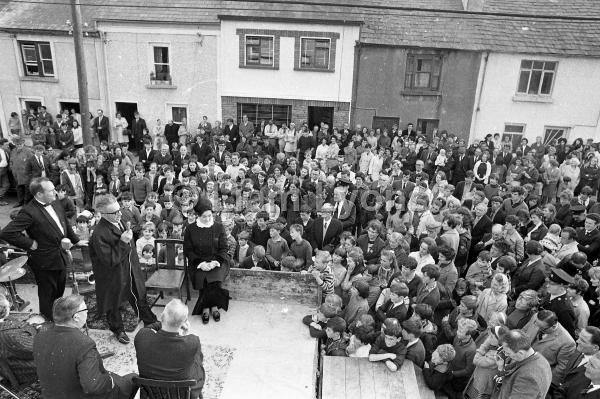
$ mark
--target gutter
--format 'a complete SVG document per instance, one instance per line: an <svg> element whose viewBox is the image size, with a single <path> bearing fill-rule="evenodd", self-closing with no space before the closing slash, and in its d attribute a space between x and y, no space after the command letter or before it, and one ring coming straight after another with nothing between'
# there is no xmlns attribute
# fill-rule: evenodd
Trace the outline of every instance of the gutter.
<svg viewBox="0 0 600 399"><path fill-rule="evenodd" d="M477 100L475 104L474 109L471 125L469 139L469 143L471 143L471 139L476 135L478 115L480 110L480 106L482 97L483 87L484 85L490 51L488 50L485 54L483 60L483 67L481 73L481 77L479 80L477 90Z"/></svg>

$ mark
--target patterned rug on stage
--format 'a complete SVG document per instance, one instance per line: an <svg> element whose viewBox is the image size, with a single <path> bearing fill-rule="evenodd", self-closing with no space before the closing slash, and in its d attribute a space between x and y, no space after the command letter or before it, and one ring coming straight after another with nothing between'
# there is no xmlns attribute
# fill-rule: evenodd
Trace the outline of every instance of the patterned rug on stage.
<svg viewBox="0 0 600 399"><path fill-rule="evenodd" d="M203 389L203 398L216 399L220 397L228 369L235 353L235 349L231 347L210 345L203 343L202 350L204 357L205 381ZM107 370L122 375L138 372L136 359L135 348L133 344L133 336L131 344L127 345L120 344L110 331L90 330L89 335L95 340L99 353L113 352L114 355L104 359L104 365Z"/></svg>
<svg viewBox="0 0 600 399"><path fill-rule="evenodd" d="M96 292L90 292L85 294L84 293L85 300L88 307L88 316L87 320L88 328L102 330L110 330L105 316L99 317L97 308L96 297ZM133 332L137 327L139 323L137 314L128 302L127 304L121 307L121 313L126 333L127 332ZM148 294L147 299L148 303L152 303L156 297Z"/></svg>

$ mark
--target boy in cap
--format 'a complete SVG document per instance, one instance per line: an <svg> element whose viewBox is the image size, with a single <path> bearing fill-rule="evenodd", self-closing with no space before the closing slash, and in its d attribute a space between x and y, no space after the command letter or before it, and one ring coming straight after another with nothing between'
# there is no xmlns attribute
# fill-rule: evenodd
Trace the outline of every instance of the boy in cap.
<svg viewBox="0 0 600 399"><path fill-rule="evenodd" d="M558 268L552 268L550 275L547 279L546 289L550 299L543 305L544 309L553 311L557 316L559 322L575 340L576 336L577 322L573 305L567 295L567 287L574 283L574 279L563 270Z"/></svg>

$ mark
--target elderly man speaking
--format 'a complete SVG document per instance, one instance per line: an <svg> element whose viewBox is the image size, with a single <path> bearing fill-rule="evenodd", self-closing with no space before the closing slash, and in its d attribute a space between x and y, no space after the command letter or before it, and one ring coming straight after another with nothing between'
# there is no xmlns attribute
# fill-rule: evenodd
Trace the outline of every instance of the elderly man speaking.
<svg viewBox="0 0 600 399"><path fill-rule="evenodd" d="M146 300L145 286L133 240L133 233L130 226L124 226L121 222L121 208L115 197L111 195L105 195L97 199L96 208L101 214L101 219L94 231L89 241L89 247L92 266L96 280L96 287L98 314L106 314L110 330L114 333L120 343L127 344L131 342L124 330L124 326L119 307L124 300L128 300L131 305L146 326L157 321Z"/></svg>

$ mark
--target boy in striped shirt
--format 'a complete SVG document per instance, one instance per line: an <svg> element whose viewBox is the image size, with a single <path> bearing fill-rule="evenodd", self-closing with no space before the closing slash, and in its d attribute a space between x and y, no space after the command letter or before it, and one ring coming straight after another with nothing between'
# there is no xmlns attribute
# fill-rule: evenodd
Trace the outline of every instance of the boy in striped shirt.
<svg viewBox="0 0 600 399"><path fill-rule="evenodd" d="M317 251L315 257L314 264L308 269L308 273L312 274L316 281L323 291L323 297L330 294L334 293L334 276L331 270L332 257L330 253L326 251Z"/></svg>

